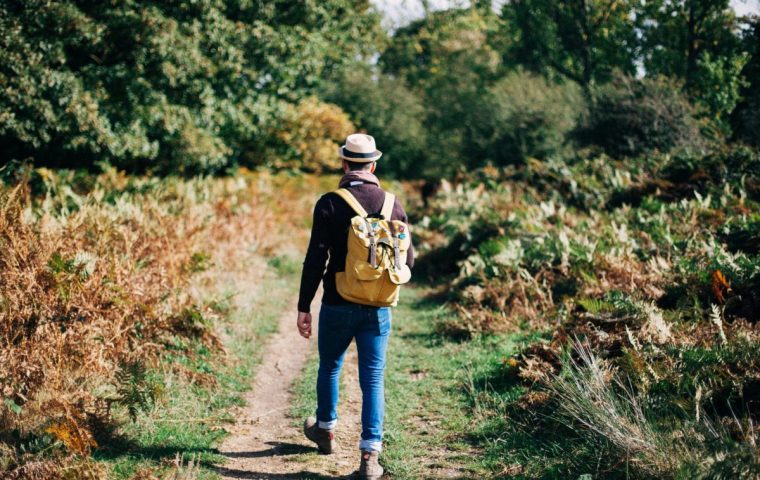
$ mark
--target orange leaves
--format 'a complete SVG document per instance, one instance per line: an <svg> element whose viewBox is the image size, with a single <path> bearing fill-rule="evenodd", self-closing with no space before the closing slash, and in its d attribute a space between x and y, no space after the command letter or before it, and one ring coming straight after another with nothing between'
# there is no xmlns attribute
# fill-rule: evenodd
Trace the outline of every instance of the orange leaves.
<svg viewBox="0 0 760 480"><path fill-rule="evenodd" d="M222 356L222 347L210 320L216 313L201 304L197 291L213 283L222 271L226 280L231 271L244 271L252 286L258 286L258 277L250 275L249 266L263 264L262 252L303 240L291 222L277 222L277 215L286 216L302 227L311 212L300 203L311 200L322 185L295 178L277 179L259 173L243 177L188 180L125 177L112 170L87 180L92 189L78 194L70 187L74 179L66 172L42 172L51 192L47 198L24 198L25 184L10 189L0 184L0 340L0 424L5 430L22 432L18 438L0 440L0 458L4 447L48 435L64 445L71 456L87 457L97 446L101 425L114 425L110 407L115 400L109 394L118 383L118 366L139 360L153 366L172 337L192 338ZM29 474L39 464L34 455L27 456L17 478L58 478L51 474ZM133 398L156 397L161 391L140 383L130 392ZM214 376L182 371L197 384L213 385ZM69 461L57 455L51 470ZM95 474L86 477L78 470L74 478L104 478ZM70 461L90 465L90 460L81 458ZM169 368L186 369L180 363Z"/></svg>
<svg viewBox="0 0 760 480"><path fill-rule="evenodd" d="M712 280L711 284L713 293L719 303L725 303L725 294L732 292L730 284L722 272L718 268L711 275Z"/></svg>
<svg viewBox="0 0 760 480"><path fill-rule="evenodd" d="M63 443L68 450L72 452L83 456L88 455L93 448L97 448L97 443L92 436L91 432L70 419L65 419L53 422L45 431L50 434L57 440Z"/></svg>
<svg viewBox="0 0 760 480"><path fill-rule="evenodd" d="M295 158L285 160L275 159L285 167L300 167L312 171L335 170L341 165L337 155L337 149L346 136L355 132L355 127L345 112L338 106L320 101L315 97L310 97L301 101L298 105L289 107L285 122L277 136L284 144L293 148L295 152Z"/></svg>

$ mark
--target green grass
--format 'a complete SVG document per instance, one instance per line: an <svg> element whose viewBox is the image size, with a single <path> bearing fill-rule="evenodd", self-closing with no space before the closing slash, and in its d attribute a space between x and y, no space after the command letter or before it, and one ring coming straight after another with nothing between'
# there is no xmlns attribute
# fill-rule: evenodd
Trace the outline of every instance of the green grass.
<svg viewBox="0 0 760 480"><path fill-rule="evenodd" d="M469 478L486 477L501 469L500 460L489 455L490 445L484 440L490 437L476 434L490 427L504 400L501 386L492 384L501 377L496 373L501 370L504 360L514 352L521 335L480 336L466 342L453 341L435 332L436 325L454 314L446 307L434 301L425 299L422 291L409 288L400 304L394 312L394 327L389 350L386 386L388 400L384 463L395 478L420 478L431 473L424 471L431 466L459 469L462 476ZM428 465L418 459L427 457L431 451L444 454L442 463Z"/></svg>
<svg viewBox="0 0 760 480"><path fill-rule="evenodd" d="M96 460L103 463L109 472L109 478L125 479L150 472L156 474L166 473L177 454L187 461L194 458L199 467L196 472L199 479L218 478L212 467L224 460L215 450L226 434L223 426L235 423L228 409L243 403L242 394L249 389L256 365L260 362L261 346L268 336L275 332L280 315L294 295L295 275L291 260L279 259L269 264L271 268L259 273L262 282L249 309L230 309L215 326L225 339L226 357L223 353L212 351L199 343L180 345L162 361L163 368L150 373L161 386L163 391L155 406L132 422L126 416L126 412L117 412L124 424L115 432L118 439L109 441L107 449L98 450L95 455ZM227 302L222 300L215 307L225 312ZM237 292L236 295L250 295L250 292Z"/></svg>
<svg viewBox="0 0 760 480"><path fill-rule="evenodd" d="M293 420L294 426L300 426L303 421L307 416L314 416L317 399L316 394L316 384L319 361L318 356L316 353L308 360L304 369L296 380L291 389L293 402L289 411L289 415Z"/></svg>

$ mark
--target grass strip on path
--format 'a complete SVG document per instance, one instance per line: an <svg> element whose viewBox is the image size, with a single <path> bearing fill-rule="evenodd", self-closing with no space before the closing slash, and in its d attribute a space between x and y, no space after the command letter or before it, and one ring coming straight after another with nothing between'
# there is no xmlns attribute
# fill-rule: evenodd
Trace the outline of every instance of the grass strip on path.
<svg viewBox="0 0 760 480"><path fill-rule="evenodd" d="M483 460L482 450L471 434L489 415L480 408L482 392L488 390L487 383L480 380L491 365L500 364L516 348L513 337L484 337L465 342L452 341L436 332L436 326L443 319L454 314L444 305L426 297L422 289L406 289L402 294L402 301L394 311L393 328L387 360L386 395L387 401L384 464L394 478L403 479L426 478L482 478L490 475L489 464Z"/></svg>

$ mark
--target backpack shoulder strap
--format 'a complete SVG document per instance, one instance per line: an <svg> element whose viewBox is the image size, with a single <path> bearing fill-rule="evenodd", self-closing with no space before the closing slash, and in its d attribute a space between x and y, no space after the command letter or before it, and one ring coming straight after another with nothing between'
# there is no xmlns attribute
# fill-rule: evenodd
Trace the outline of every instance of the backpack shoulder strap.
<svg viewBox="0 0 760 480"><path fill-rule="evenodd" d="M381 211L382 216L383 215L384 219L390 221L392 215L393 209L395 202L395 195L389 192L385 192L385 197L383 205Z"/></svg>
<svg viewBox="0 0 760 480"><path fill-rule="evenodd" d="M346 188L341 188L333 192L338 195L359 215L362 217L367 217L367 212L356 199Z"/></svg>

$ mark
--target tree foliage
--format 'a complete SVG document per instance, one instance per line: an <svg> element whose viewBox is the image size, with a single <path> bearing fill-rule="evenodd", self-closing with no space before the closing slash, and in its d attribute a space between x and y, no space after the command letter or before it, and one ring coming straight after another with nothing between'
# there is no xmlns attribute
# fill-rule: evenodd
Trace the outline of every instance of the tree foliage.
<svg viewBox="0 0 760 480"><path fill-rule="evenodd" d="M272 126L288 112L287 102L297 102L316 87L325 73L371 52L382 37L378 17L366 0L331 0L323 2L296 2L252 0L148 1L99 2L36 0L31 2L12 0L0 4L0 145L10 158L33 157L34 161L62 165L86 165L102 159L131 170L183 171L188 173L219 170L234 162L259 163Z"/></svg>
<svg viewBox="0 0 760 480"><path fill-rule="evenodd" d="M425 123L426 110L421 97L409 89L402 80L366 68L356 67L345 73L337 76L326 83L323 94L327 100L337 104L350 115L357 126L376 137L379 147L383 152L381 172L404 177L417 176L431 170L426 153L428 138Z"/></svg>
<svg viewBox="0 0 760 480"><path fill-rule="evenodd" d="M500 65L499 53L494 47L492 43L499 30L500 23L498 19L491 11L477 8L469 8L431 12L425 17L397 30L380 59L380 64L385 72L403 78L411 84L427 88L448 77L453 68L457 73L466 72L483 79L494 78Z"/></svg>
<svg viewBox="0 0 760 480"><path fill-rule="evenodd" d="M642 41L644 67L650 75L662 75L682 79L689 87L696 82L701 72L699 61L706 54L714 56L733 55L737 49L739 41L733 32L736 25L736 18L729 6L729 0L656 0L643 2L639 12L643 36Z"/></svg>
<svg viewBox="0 0 760 480"><path fill-rule="evenodd" d="M738 139L756 147L760 147L760 18L756 18L752 28L746 38L747 48L751 55L750 59L743 68L742 75L747 81L741 91L741 100L732 116L732 123Z"/></svg>
<svg viewBox="0 0 760 480"><path fill-rule="evenodd" d="M634 13L636 2L628 0L576 0L559 2L550 0L516 0L503 6L502 15L514 39L506 53L509 59L539 73L568 78L587 88L592 84L609 80L614 70L619 70L632 75L635 71L635 58L637 47Z"/></svg>
<svg viewBox="0 0 760 480"><path fill-rule="evenodd" d="M734 137L756 145L757 33L745 34L747 19L735 17L728 0L515 0L504 2L498 14L487 1L470 2L470 7L431 11L392 32L383 31L369 0L286 1L234 0L87 2L83 0L10 0L0 3L0 145L7 158L58 166L92 166L103 160L130 171L191 174L223 171L233 165L266 166L323 170L332 164L331 154L346 132L356 127L374 135L385 154L386 172L406 176L438 176L489 163L518 163L526 157L546 158L559 155L578 138L572 132L588 103L595 106L583 135L620 156L670 148L691 137L695 117L704 137L718 145ZM613 122L617 114L633 130L626 132ZM666 121L676 122L670 135L659 127ZM628 77L625 88L616 78Z"/></svg>
<svg viewBox="0 0 760 480"><path fill-rule="evenodd" d="M478 155L498 165L522 163L528 156L544 159L560 152L570 134L577 126L578 121L585 111L586 107L578 85L573 82L554 84L537 75L520 71L511 73L491 86L477 107L478 113L477 134L472 141L479 147Z"/></svg>
<svg viewBox="0 0 760 480"><path fill-rule="evenodd" d="M589 85L607 83L616 71L629 75L645 75L652 78L664 76L682 81L691 101L701 109L701 116L712 122L720 133L729 134L728 116L739 100L743 79L741 71L747 56L738 33L740 24L727 0L657 0L644 2L611 0L577 0L562 2L543 0L515 0L504 5L502 13L511 40L505 49L506 59L548 76L575 80L590 92Z"/></svg>
<svg viewBox="0 0 760 480"><path fill-rule="evenodd" d="M476 6L465 9L454 9L431 13L426 17L398 30L378 61L384 73L402 81L420 98L424 107L424 121L427 144L425 151L425 163L429 166L421 173L429 175L446 175L463 166L463 158L469 158L474 165L482 159L472 156L469 146L476 133L476 118L480 113L478 109L489 85L505 72L497 46L501 22L490 9Z"/></svg>
<svg viewBox="0 0 760 480"><path fill-rule="evenodd" d="M647 74L653 76L666 76L682 80L691 99L704 110L704 114L724 130L728 129L727 118L739 99L739 91L742 85L741 69L746 59L742 51L740 38L735 33L738 28L738 20L730 7L729 0L656 0L643 3L639 13L642 25L642 58Z"/></svg>
<svg viewBox="0 0 760 480"><path fill-rule="evenodd" d="M272 135L280 143L273 146L267 156L267 164L277 167L299 168L312 172L335 170L341 165L337 160L337 147L349 134L354 133L355 128L345 112L335 105L322 102L315 97L309 97L294 106L289 106L283 122Z"/></svg>

